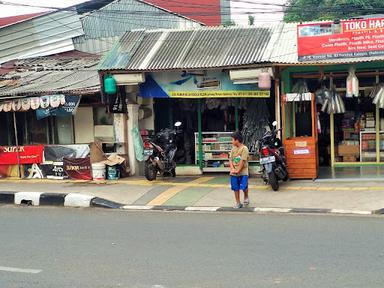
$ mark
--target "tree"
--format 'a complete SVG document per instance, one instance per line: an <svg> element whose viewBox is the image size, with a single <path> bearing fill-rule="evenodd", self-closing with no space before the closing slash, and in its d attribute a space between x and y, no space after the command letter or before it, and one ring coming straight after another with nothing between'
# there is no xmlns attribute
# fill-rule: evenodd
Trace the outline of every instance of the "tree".
<svg viewBox="0 0 384 288"><path fill-rule="evenodd" d="M353 17L367 15L384 13L384 0L289 0L287 9L285 13L284 20L286 22L298 22L320 20L324 20L347 19Z"/></svg>
<svg viewBox="0 0 384 288"><path fill-rule="evenodd" d="M227 21L222 24L222 26L226 27L235 26L236 26L236 25L235 21L231 20L229 21Z"/></svg>
<svg viewBox="0 0 384 288"><path fill-rule="evenodd" d="M250 15L248 17L248 24L249 26L253 26L255 22L255 17Z"/></svg>

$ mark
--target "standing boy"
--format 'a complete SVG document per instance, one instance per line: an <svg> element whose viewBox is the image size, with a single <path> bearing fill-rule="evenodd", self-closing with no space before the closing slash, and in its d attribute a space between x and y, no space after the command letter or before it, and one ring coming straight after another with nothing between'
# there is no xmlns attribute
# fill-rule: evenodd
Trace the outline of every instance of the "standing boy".
<svg viewBox="0 0 384 288"><path fill-rule="evenodd" d="M243 207L240 200L240 190L244 191L244 205L249 205L248 188L248 179L249 175L248 166L249 151L247 147L243 143L243 138L240 132L234 132L232 135L232 143L233 147L230 153L229 162L230 160L230 170L231 184L231 188L234 192L235 196L236 204L234 207L235 209L239 209Z"/></svg>

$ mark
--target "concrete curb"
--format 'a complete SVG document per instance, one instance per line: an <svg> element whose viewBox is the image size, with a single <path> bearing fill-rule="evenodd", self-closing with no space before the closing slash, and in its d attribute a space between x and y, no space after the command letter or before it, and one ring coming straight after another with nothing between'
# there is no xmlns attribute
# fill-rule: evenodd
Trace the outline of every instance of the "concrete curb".
<svg viewBox="0 0 384 288"><path fill-rule="evenodd" d="M108 200L88 195L73 193L52 193L30 192L18 192L0 191L0 204L13 204L17 205L38 206L48 206L71 207L98 207L116 209L120 208L124 205Z"/></svg>
<svg viewBox="0 0 384 288"><path fill-rule="evenodd" d="M332 214L355 215L380 215L384 214L384 208L382 209L370 211L366 210L353 210L331 209L307 208L278 208L256 207L245 207L240 209L236 209L229 207L207 207L189 206L185 207L181 206L143 206L129 205L125 205L120 207L121 209L126 210L137 210L135 211L143 210L168 211L207 212L228 212L263 213L279 213L302 214Z"/></svg>
<svg viewBox="0 0 384 288"><path fill-rule="evenodd" d="M79 207L93 207L125 210L138 211L142 210L165 211L207 212L232 212L255 213L280 213L303 214L328 214L351 215L384 215L384 208L371 211L365 210L322 209L318 208L293 208L245 207L240 209L236 209L229 207L213 207L209 206L205 207L191 206L158 206L136 205L125 205L101 198L83 194L73 193L53 193L0 191L0 204L7 204L39 206Z"/></svg>

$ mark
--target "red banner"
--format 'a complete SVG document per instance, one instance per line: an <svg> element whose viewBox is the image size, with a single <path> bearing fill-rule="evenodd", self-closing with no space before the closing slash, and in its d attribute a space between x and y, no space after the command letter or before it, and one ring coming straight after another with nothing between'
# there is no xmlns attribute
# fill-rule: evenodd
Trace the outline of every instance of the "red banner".
<svg viewBox="0 0 384 288"><path fill-rule="evenodd" d="M64 170L67 175L72 179L81 180L92 180L90 159L89 157L87 158L64 158L63 163L64 161Z"/></svg>
<svg viewBox="0 0 384 288"><path fill-rule="evenodd" d="M12 146L0 146L0 165L5 164L15 165L18 164L18 155L19 153L20 164L26 164L43 163L43 155L44 145L36 145L34 146L18 146L20 147Z"/></svg>
<svg viewBox="0 0 384 288"><path fill-rule="evenodd" d="M370 18L372 19L352 20L348 20L337 22L324 22L308 24L302 24L297 26L298 42L298 61L313 61L333 59L363 57L384 56L384 18Z"/></svg>

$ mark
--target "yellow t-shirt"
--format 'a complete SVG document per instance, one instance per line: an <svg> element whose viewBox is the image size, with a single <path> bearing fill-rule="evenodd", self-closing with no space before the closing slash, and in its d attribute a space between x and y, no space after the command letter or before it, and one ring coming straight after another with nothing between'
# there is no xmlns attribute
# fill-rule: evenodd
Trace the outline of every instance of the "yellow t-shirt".
<svg viewBox="0 0 384 288"><path fill-rule="evenodd" d="M237 176L248 176L249 174L248 164L249 152L248 148L244 145L242 145L239 147L234 146L231 151L230 154L230 160L231 160L234 167L236 169L239 167L241 159L242 161L243 159L244 163L242 170L238 173L240 174L232 174L230 175Z"/></svg>

